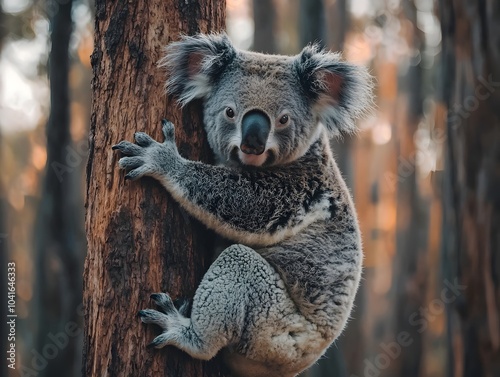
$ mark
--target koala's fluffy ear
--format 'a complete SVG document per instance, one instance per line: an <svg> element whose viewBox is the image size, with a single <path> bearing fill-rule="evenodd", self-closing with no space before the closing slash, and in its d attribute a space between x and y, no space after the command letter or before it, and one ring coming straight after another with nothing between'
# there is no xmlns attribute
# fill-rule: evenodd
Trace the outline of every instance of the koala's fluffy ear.
<svg viewBox="0 0 500 377"><path fill-rule="evenodd" d="M166 89L168 93L176 98L183 106L194 99L204 97L209 93L214 82L228 64L234 59L236 52L229 39L226 34L214 34L206 35L201 34L194 36L183 36L179 41L169 44L165 49L165 56L159 61L159 66L166 68L169 78L166 83Z"/></svg>
<svg viewBox="0 0 500 377"><path fill-rule="evenodd" d="M341 60L340 54L323 51L315 45L305 47L295 60L297 72L304 90L313 102L315 112L321 122L328 130L332 136L344 133L351 133L356 131L356 120L372 108L372 89L373 85L371 76L364 67L357 66Z"/></svg>

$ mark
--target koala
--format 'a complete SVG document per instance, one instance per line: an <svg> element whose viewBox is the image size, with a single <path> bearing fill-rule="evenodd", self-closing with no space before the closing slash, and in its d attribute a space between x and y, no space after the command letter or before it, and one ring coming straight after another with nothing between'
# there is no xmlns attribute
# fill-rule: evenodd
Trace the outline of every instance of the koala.
<svg viewBox="0 0 500 377"><path fill-rule="evenodd" d="M330 149L329 138L356 130L355 122L371 105L371 78L366 70L341 60L340 56L311 45L295 56L268 55L236 49L225 34L183 36L166 48L166 55L159 63L168 71L167 92L184 105L195 99L202 99L204 123L209 144L216 158L216 164L210 165L185 159L178 152L174 139L174 125L166 120L162 120L164 141L159 143L144 133L135 133L135 144L124 140L112 147L122 153L118 166L127 171L125 179L135 180L144 176L156 178L186 211L218 234L234 243L221 252L203 278L193 298L190 313L184 304L178 308L167 293L155 293L151 297L159 310L147 309L138 312L143 323L159 325L162 331L150 344L158 349L171 344L197 359L208 360L220 352L231 374L238 377L295 376L316 361L342 332L352 309L362 270L362 248L359 228L353 202Z"/></svg>

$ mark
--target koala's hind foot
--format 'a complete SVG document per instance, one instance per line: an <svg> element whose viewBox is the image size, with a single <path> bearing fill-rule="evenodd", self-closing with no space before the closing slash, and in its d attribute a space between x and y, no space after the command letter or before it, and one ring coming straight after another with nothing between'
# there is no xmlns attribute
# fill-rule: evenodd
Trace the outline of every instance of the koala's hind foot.
<svg viewBox="0 0 500 377"><path fill-rule="evenodd" d="M153 293L150 298L155 302L159 310L150 309L146 309L139 311L138 315L143 323L157 325L162 329L162 333L155 338L147 347L162 348L168 345L172 345L182 349L194 357L202 359L210 359L213 355L205 352L202 346L202 342L194 331L191 325L191 320L185 316L187 313L190 301L184 300L177 302L178 309L168 294L164 293Z"/></svg>

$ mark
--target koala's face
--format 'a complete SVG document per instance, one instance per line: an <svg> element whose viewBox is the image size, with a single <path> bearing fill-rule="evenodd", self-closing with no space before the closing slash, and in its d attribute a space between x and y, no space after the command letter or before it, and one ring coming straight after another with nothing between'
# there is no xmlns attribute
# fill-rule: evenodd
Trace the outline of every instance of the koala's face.
<svg viewBox="0 0 500 377"><path fill-rule="evenodd" d="M288 162L300 157L308 148L318 129L318 123L313 114L310 101L301 88L300 80L293 67L293 58L269 56L245 52L240 52L228 66L213 86L212 91L205 97L205 122L209 143L220 161L224 163L266 166Z"/></svg>
<svg viewBox="0 0 500 377"><path fill-rule="evenodd" d="M337 54L324 52L313 46L305 48L300 54L294 57L261 54L235 50L225 35L187 37L167 47L167 54L160 64L167 66L170 72L170 79L167 83L167 90L184 104L195 98L204 98L204 119L209 143L219 163L236 165L271 166L290 162L302 156L325 128L333 135L342 132L352 132L355 128L354 119L360 115L370 103L371 81L365 70L341 61Z"/></svg>

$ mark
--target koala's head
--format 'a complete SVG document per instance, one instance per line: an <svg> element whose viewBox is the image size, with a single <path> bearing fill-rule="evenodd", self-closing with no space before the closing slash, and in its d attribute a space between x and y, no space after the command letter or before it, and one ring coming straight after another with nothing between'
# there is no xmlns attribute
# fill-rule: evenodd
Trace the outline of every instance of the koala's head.
<svg viewBox="0 0 500 377"><path fill-rule="evenodd" d="M159 63L168 69L169 77L166 86L168 93L177 98L182 106L197 98L204 100L204 120L209 143L220 163L262 166L278 165L292 161L302 156L325 128L331 136L356 131L355 121L371 105L371 78L365 69L342 61L339 55L321 50L316 46L307 46L296 56L268 55L234 49L226 34L186 37L167 46L166 55Z"/></svg>

